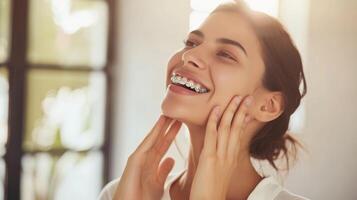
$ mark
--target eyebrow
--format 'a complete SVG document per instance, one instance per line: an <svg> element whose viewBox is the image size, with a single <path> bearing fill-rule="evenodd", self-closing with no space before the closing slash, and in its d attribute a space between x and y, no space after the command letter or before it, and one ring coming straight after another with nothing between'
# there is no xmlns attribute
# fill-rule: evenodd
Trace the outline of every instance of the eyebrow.
<svg viewBox="0 0 357 200"><path fill-rule="evenodd" d="M241 49L245 54L247 57L247 53L244 47L237 41L226 38L218 38L216 41L220 43L233 45ZM198 30L195 30L190 32L190 33L194 34L200 37L204 38L204 36L203 32L202 32Z"/></svg>

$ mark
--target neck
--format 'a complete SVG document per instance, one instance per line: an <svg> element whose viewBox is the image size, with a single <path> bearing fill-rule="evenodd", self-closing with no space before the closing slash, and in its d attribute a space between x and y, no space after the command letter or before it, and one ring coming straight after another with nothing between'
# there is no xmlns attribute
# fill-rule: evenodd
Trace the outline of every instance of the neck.
<svg viewBox="0 0 357 200"><path fill-rule="evenodd" d="M239 163L237 167L232 176L230 185L227 194L227 199L246 199L253 190L258 183L263 179L255 170L251 162L249 152L248 150L241 150L239 157ZM189 199L190 192L193 180L195 174L199 159L200 154L203 147L204 142L205 128L200 127L188 126L190 134L191 143L188 158L188 164L186 172L180 177L175 187L182 197L182 199Z"/></svg>

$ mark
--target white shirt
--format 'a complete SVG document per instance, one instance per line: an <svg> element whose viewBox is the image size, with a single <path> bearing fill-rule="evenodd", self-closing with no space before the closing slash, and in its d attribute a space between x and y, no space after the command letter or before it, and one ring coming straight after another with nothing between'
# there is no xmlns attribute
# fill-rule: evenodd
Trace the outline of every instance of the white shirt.
<svg viewBox="0 0 357 200"><path fill-rule="evenodd" d="M306 198L292 193L283 188L276 180L273 176L268 176L270 177L266 177L259 182L255 188L248 197L247 200L310 200ZM110 182L104 187L99 196L97 200L112 200L118 183L120 179L120 177ZM170 174L167 179L164 186L164 191L163 196L160 200L171 200L169 190L172 184L176 179L180 177L185 170L180 173L174 174Z"/></svg>

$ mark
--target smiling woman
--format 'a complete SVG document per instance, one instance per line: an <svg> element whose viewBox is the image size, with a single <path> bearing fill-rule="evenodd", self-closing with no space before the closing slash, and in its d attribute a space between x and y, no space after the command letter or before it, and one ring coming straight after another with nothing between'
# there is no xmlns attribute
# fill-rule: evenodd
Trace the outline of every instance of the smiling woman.
<svg viewBox="0 0 357 200"><path fill-rule="evenodd" d="M300 144L296 139L287 133L290 117L294 113L306 91L306 84L300 55L289 35L284 28L276 19L260 12L253 11L241 1L219 5L197 29L190 32L184 42L185 46L172 56L168 63L166 79L167 92L161 104L162 115L148 135L128 160L127 165L121 178L109 183L100 195L101 200L118 199L156 199L173 200L189 199L193 200L208 199L221 200L228 199L273 200L307 199L287 190L272 177L262 177L255 170L251 162L250 157L268 161L276 170L280 170L275 162L279 155L285 156L289 169L289 159L296 157L296 151ZM191 141L187 168L176 176L168 175L174 164L172 157L161 160L175 137L182 123L188 127ZM208 90L200 94L193 91L202 86ZM303 90L298 89L302 82ZM287 148L290 143L291 149Z"/></svg>

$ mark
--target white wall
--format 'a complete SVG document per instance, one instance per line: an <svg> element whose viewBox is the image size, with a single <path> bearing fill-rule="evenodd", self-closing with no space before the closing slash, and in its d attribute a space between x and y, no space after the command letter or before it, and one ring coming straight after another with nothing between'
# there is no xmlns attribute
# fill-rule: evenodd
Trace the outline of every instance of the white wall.
<svg viewBox="0 0 357 200"><path fill-rule="evenodd" d="M281 16L302 52L308 86L308 94L305 100L305 126L299 135L305 141L310 153L302 157L297 166L292 169L285 185L292 191L306 196L312 199L319 199L330 200L341 199L348 200L357 199L357 193L355 183L357 179L357 135L357 106L353 103L357 102L357 81L355 77L357 73L357 0L301 0L307 5L306 9L295 5L292 0L281 0L286 9ZM189 0L145 1L132 0L128 1L120 0L118 7L119 22L117 31L119 35L118 46L118 65L116 69L115 98L115 117L113 122L114 134L112 178L120 176L128 156L133 151L156 120L160 112L160 106L164 93L164 80L167 62L172 53L181 47L183 38L188 30L189 24L188 19L190 10ZM174 170L179 171L184 164L173 148L169 153L177 157L178 164ZM179 141L184 142L183 132ZM307 27L298 24L307 22Z"/></svg>
<svg viewBox="0 0 357 200"><path fill-rule="evenodd" d="M115 76L116 80L114 86L115 90L114 109L115 116L113 122L114 141L112 153L113 169L111 173L112 178L120 176L125 166L127 158L135 149L147 133L152 127L157 119L161 111L161 102L165 93L165 84L166 68L168 60L173 53L183 45L182 41L187 33L189 25L189 0L167 0L163 1L159 0L144 1L134 0L122 0L118 2L117 12L118 18L118 64L116 67Z"/></svg>
<svg viewBox="0 0 357 200"><path fill-rule="evenodd" d="M304 194L312 199L332 200L336 199L353 200L357 199L356 183L357 177L357 108L356 104L357 100L357 21L357 0L313 0L310 5L308 34L307 57L305 64L306 73L308 84L308 94L306 98L306 114L305 129L302 136L307 144L310 153L302 158L298 165L292 170L286 186L299 193Z"/></svg>

